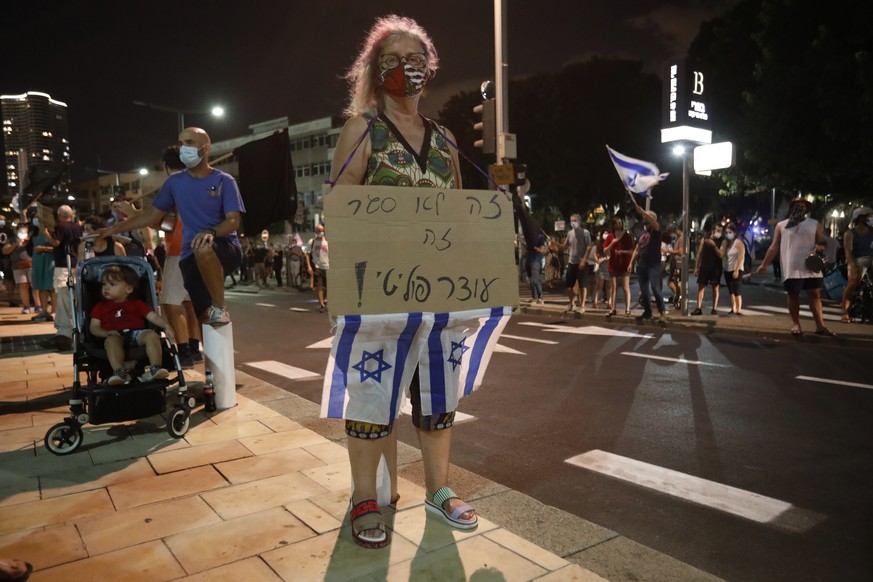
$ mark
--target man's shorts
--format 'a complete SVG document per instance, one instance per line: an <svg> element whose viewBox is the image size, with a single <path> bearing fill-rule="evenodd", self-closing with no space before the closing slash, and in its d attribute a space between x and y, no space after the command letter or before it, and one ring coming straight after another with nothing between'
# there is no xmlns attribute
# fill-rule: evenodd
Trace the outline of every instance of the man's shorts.
<svg viewBox="0 0 873 582"><path fill-rule="evenodd" d="M192 254L181 260L179 264L185 288L189 295L197 316L201 317L212 304L212 298L203 280L194 255ZM212 247L222 266L225 277L239 267L242 261L242 251L240 246L232 243L228 238L215 238Z"/></svg>
<svg viewBox="0 0 873 582"><path fill-rule="evenodd" d="M13 269L13 278L16 284L27 284L31 283L31 276L32 270L29 268L25 269Z"/></svg>
<svg viewBox="0 0 873 582"><path fill-rule="evenodd" d="M702 270L698 271L697 284L701 286L719 286L721 283L722 273L722 269L718 268L707 271Z"/></svg>
<svg viewBox="0 0 873 582"><path fill-rule="evenodd" d="M190 300L189 296L184 284L180 267L180 256L166 256L164 268L162 272L162 286L160 296L160 303L168 305L181 305L182 302Z"/></svg>
<svg viewBox="0 0 873 582"><path fill-rule="evenodd" d="M572 289L577 282L578 282L580 290L586 287L588 268L580 268L578 264L568 264L565 282L568 289Z"/></svg>
<svg viewBox="0 0 873 582"><path fill-rule="evenodd" d="M790 294L799 294L801 290L808 290L821 289L823 286L823 277L814 277L812 278L798 278L786 279L783 284L785 290Z"/></svg>
<svg viewBox="0 0 873 582"><path fill-rule="evenodd" d="M327 271L316 267L313 267L313 283L316 290L320 290L322 289L326 290L327 286Z"/></svg>

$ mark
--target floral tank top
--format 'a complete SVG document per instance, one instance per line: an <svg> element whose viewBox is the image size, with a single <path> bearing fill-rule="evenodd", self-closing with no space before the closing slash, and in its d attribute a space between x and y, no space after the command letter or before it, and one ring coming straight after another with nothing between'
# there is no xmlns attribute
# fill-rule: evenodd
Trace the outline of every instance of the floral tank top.
<svg viewBox="0 0 873 582"><path fill-rule="evenodd" d="M455 188L453 161L450 150L450 146L440 131L434 129L434 122L421 116L425 123L425 135L421 152L416 152L387 117L379 115L373 124L370 134L372 152L369 158L367 170L363 185L372 185L443 188Z"/></svg>

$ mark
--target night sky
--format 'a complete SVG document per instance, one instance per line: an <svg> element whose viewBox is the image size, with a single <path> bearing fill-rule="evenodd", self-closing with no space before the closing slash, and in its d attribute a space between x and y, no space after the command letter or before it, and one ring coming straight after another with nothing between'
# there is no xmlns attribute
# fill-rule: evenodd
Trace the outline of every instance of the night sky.
<svg viewBox="0 0 873 582"><path fill-rule="evenodd" d="M292 123L342 113L347 89L340 76L350 64L375 17L393 12L414 18L430 32L441 58L441 67L420 106L426 114L435 115L446 98L462 90L477 90L480 82L494 77L493 2L486 0L444 0L440 2L373 0L289 0L112 2L96 0L59 1L6 0L0 24L4 55L0 88L1 94L17 94L30 90L46 92L69 106L71 145L77 176L96 166L111 171L127 171L154 162L163 146L176 141L177 115L133 105L134 99L180 109L205 111L219 103L228 111L223 122L206 116L186 115L186 124L203 126L216 141L248 133L251 124L286 115ZM508 0L509 72L512 78L553 69L597 55L642 59L653 73L667 57L685 54L702 21L723 13L732 0L545 0ZM524 112L510 111L510 132L513 117ZM628 90L633 90L633 79L628 79Z"/></svg>

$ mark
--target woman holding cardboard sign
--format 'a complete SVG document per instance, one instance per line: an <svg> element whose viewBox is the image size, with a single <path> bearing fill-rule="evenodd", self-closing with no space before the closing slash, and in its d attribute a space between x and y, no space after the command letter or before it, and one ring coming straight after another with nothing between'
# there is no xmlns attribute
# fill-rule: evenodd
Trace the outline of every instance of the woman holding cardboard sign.
<svg viewBox="0 0 873 582"><path fill-rule="evenodd" d="M427 82L433 78L438 67L438 55L427 33L412 19L391 15L376 20L360 53L346 75L350 85L350 101L346 113L348 117L335 149L330 184L461 188L457 154L448 143L453 137L449 132L418 113L419 98ZM396 473L397 443L392 420L387 424L377 423L363 414L348 411L367 408L366 404L355 405L354 401L373 397L349 388L347 396L349 403L343 415L349 440L348 447L354 488L350 505L353 537L358 544L370 548L385 547L388 538L377 500L377 469L384 454L391 479L391 504L398 500ZM468 530L477 526L477 517L472 507L464 503L448 486L449 458L454 411L423 416L417 370L409 387L413 408L413 422L418 430L424 465L427 492L426 508L454 527ZM383 417L394 419L393 411Z"/></svg>

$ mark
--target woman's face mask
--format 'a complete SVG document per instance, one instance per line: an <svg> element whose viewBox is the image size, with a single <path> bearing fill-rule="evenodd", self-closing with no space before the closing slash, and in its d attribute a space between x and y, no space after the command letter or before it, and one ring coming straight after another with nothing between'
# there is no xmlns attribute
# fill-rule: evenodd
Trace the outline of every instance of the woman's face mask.
<svg viewBox="0 0 873 582"><path fill-rule="evenodd" d="M380 66L382 70L380 77L380 84L388 94L398 97L413 97L420 94L430 77L426 57L423 53L415 53L402 57L392 54L388 54L380 56Z"/></svg>

